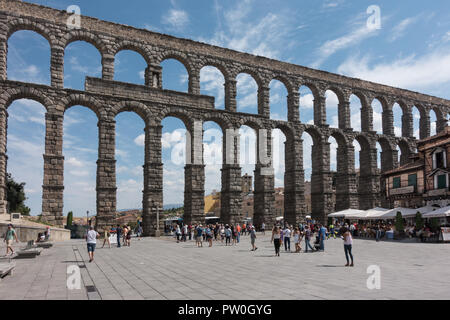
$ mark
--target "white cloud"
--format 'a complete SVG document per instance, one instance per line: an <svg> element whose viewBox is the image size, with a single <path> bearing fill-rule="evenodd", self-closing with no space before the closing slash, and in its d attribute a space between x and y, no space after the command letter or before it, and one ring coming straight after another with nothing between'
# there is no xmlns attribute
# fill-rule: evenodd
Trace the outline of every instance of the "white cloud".
<svg viewBox="0 0 450 320"><path fill-rule="evenodd" d="M313 68L317 68L329 57L336 53L336 52L357 44L363 40L378 34L377 30L369 28L364 24L357 29L352 31L349 33L333 40L326 41L317 51L318 58L316 60L312 65Z"/></svg>
<svg viewBox="0 0 450 320"><path fill-rule="evenodd" d="M392 42L393 42L404 35L404 31L408 28L407 27L414 23L417 19L418 18L407 18L403 20L394 27L391 32L391 36L389 37L389 41Z"/></svg>
<svg viewBox="0 0 450 320"><path fill-rule="evenodd" d="M354 56L349 58L338 67L338 73L344 74L348 76L392 86L416 90L435 89L434 86L441 86L450 82L450 49L445 50L441 49L419 57L413 55L387 63L382 63L370 65L371 60L369 56L362 57L362 58Z"/></svg>
<svg viewBox="0 0 450 320"><path fill-rule="evenodd" d="M139 146L145 146L145 134L143 134L139 135L139 136L135 138L134 143Z"/></svg>
<svg viewBox="0 0 450 320"><path fill-rule="evenodd" d="M83 167L84 165L84 163L76 158L74 157L69 157L65 162L66 165L76 167Z"/></svg>
<svg viewBox="0 0 450 320"><path fill-rule="evenodd" d="M179 31L186 27L189 23L189 17L186 11L174 9L170 9L169 12L162 17L162 23L169 26L174 29Z"/></svg>
<svg viewBox="0 0 450 320"><path fill-rule="evenodd" d="M295 21L298 17L288 11L277 13L269 13L261 18L250 18L249 15L254 12L253 8L253 4L258 2L251 0L244 0L239 2L236 6L224 11L216 1L215 8L215 13L217 18L218 29L211 39L207 39L199 38L200 41L240 51L272 58L278 58L281 52L280 50L288 45L285 41L290 41L289 36L295 28Z"/></svg>

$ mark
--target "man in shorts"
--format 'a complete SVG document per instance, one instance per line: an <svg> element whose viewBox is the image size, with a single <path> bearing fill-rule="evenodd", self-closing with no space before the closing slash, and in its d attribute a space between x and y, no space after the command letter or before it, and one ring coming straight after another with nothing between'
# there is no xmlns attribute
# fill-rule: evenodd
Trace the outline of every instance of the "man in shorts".
<svg viewBox="0 0 450 320"><path fill-rule="evenodd" d="M7 246L6 250L6 254L7 256L10 250L12 256L14 253L14 251L12 247L13 240L15 239L18 244L19 241L17 235L14 229L13 228L12 224L9 224L5 236L4 241L6 242Z"/></svg>
<svg viewBox="0 0 450 320"><path fill-rule="evenodd" d="M94 253L96 245L96 240L99 236L99 234L95 231L93 226L90 226L86 236L87 246L88 253L90 258L89 262L92 262L94 259Z"/></svg>

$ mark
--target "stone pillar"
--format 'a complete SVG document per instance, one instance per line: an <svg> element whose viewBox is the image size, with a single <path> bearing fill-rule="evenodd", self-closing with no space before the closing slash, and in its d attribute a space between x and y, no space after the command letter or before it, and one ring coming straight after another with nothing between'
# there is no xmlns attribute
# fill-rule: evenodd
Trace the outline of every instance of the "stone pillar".
<svg viewBox="0 0 450 320"><path fill-rule="evenodd" d="M160 217L159 220L159 233L158 230L158 218L157 216L159 213L161 218L163 205L163 170L161 144L162 130L162 126L152 126L147 124L145 130L145 163L143 167L144 171L143 209L143 220L142 220L144 236L159 236L161 231L163 233L164 223Z"/></svg>
<svg viewBox="0 0 450 320"><path fill-rule="evenodd" d="M287 140L285 144L285 169L284 182L285 186L284 193L284 217L287 222L294 225L303 220L306 215L305 198L305 187L303 163L303 139L297 138Z"/></svg>
<svg viewBox="0 0 450 320"><path fill-rule="evenodd" d="M338 108L338 116L339 128L344 130L347 129L351 128L350 117L350 103L347 99L346 101L340 102L339 101Z"/></svg>
<svg viewBox="0 0 450 320"><path fill-rule="evenodd" d="M115 56L111 53L103 53L102 58L102 79L105 80L114 80L114 72Z"/></svg>
<svg viewBox="0 0 450 320"><path fill-rule="evenodd" d="M145 81L145 85L153 88L162 89L162 67L158 65L148 65L148 66L145 70L145 75L144 73Z"/></svg>
<svg viewBox="0 0 450 320"><path fill-rule="evenodd" d="M420 121L420 139L424 139L430 136L430 119L429 110L425 109L425 114L421 114Z"/></svg>
<svg viewBox="0 0 450 320"><path fill-rule="evenodd" d="M337 147L337 164L336 187L336 201L335 210L339 211L351 208L356 210L359 206L356 178L354 156L354 149L353 145L347 145Z"/></svg>
<svg viewBox="0 0 450 320"><path fill-rule="evenodd" d="M203 163L203 121L195 120L191 129L190 127L186 139L187 156L185 170L185 181L184 204L184 222L187 224L204 223L205 219L204 206L204 194L205 172L205 166Z"/></svg>
<svg viewBox="0 0 450 320"><path fill-rule="evenodd" d="M267 86L263 85L259 85L258 90L258 114L264 117L270 117L270 88Z"/></svg>
<svg viewBox="0 0 450 320"><path fill-rule="evenodd" d="M361 131L364 132L368 132L373 131L373 110L372 106L362 102L361 113Z"/></svg>
<svg viewBox="0 0 450 320"><path fill-rule="evenodd" d="M330 143L322 141L320 144L314 144L312 147L312 163L311 190L312 218L322 223L326 223L328 214L334 211L332 181L332 176L330 170Z"/></svg>
<svg viewBox="0 0 450 320"><path fill-rule="evenodd" d="M225 88L225 108L227 111L236 112L237 107L236 104L237 86L236 88L237 82L236 80L227 79L224 84Z"/></svg>
<svg viewBox="0 0 450 320"><path fill-rule="evenodd" d="M240 223L242 220L242 199L241 168L239 164L239 158L240 154L239 149L240 138L239 133L239 129L227 129L224 140L224 162L222 166L221 173L222 188L221 191L221 221L224 223L231 224Z"/></svg>
<svg viewBox="0 0 450 320"><path fill-rule="evenodd" d="M274 209L275 196L274 191L274 171L272 165L272 161L271 130L259 129L257 132L257 162L254 173L254 212L253 223L258 229L264 221L267 229L272 228L276 220Z"/></svg>
<svg viewBox="0 0 450 320"><path fill-rule="evenodd" d="M63 88L64 86L64 48L54 45L53 45L51 49L51 86L54 87L59 88Z"/></svg>
<svg viewBox="0 0 450 320"><path fill-rule="evenodd" d="M359 187L358 191L359 195L359 209L364 210L370 209L376 207L380 205L379 198L380 186L380 182L379 175L377 167L377 148L368 148L360 150L360 161L361 165L360 168Z"/></svg>
<svg viewBox="0 0 450 320"><path fill-rule="evenodd" d="M294 122L298 122L300 118L299 113L300 94L297 92L290 92L287 98L288 104L288 121Z"/></svg>
<svg viewBox="0 0 450 320"><path fill-rule="evenodd" d="M7 157L6 153L7 149L6 150L7 138L7 122L8 114L6 109L2 106L0 109L0 214L7 214L7 189L6 185L7 167Z"/></svg>
<svg viewBox="0 0 450 320"><path fill-rule="evenodd" d="M383 134L393 136L395 136L394 129L394 125L393 123L394 119L393 112L391 108L385 108L383 111L382 116L382 120Z"/></svg>
<svg viewBox="0 0 450 320"><path fill-rule="evenodd" d="M52 114L46 113L45 117L46 123L45 154L43 155L44 161L44 175L43 182L42 205L42 219L47 222L62 227L63 225L63 209L64 171L63 140L63 115L59 114Z"/></svg>
<svg viewBox="0 0 450 320"><path fill-rule="evenodd" d="M327 124L326 123L326 97L324 92L320 92L318 96L315 96L314 101L314 124L319 126Z"/></svg>
<svg viewBox="0 0 450 320"><path fill-rule="evenodd" d="M191 94L194 94L199 95L200 93L200 70L193 69L189 71L189 88L188 92Z"/></svg>
<svg viewBox="0 0 450 320"><path fill-rule="evenodd" d="M444 116L439 110L438 112L436 112L437 117L436 128L436 133L439 133L445 130L445 128L447 125L447 120Z"/></svg>
<svg viewBox="0 0 450 320"><path fill-rule="evenodd" d="M7 21L7 17L5 13L0 13L0 80L6 80L7 78L7 63L8 41L8 37L7 32L8 28Z"/></svg>
<svg viewBox="0 0 450 320"><path fill-rule="evenodd" d="M101 231L105 228L109 228L115 224L116 212L116 193L117 189L116 184L116 171L115 148L115 120L99 120L98 124L99 134L98 133L99 143L97 167L97 184L96 188L97 196L97 212L96 225L97 229Z"/></svg>
<svg viewBox="0 0 450 320"><path fill-rule="evenodd" d="M411 108L409 107L406 112L404 111L403 110L402 121L402 137L411 138L413 137L413 130L414 132L413 125L413 117Z"/></svg>
<svg viewBox="0 0 450 320"><path fill-rule="evenodd" d="M381 158L381 173L391 170L397 167L398 167L398 152L395 148L390 150L386 150L382 151L380 156Z"/></svg>

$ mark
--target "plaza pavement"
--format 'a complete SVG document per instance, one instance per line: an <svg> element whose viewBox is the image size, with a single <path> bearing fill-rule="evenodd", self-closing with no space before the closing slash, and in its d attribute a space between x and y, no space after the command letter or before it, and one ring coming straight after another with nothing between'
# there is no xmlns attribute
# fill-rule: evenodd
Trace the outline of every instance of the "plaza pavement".
<svg viewBox="0 0 450 320"><path fill-rule="evenodd" d="M35 259L14 260L17 266L13 276L6 276L0 283L0 300L43 299L199 299L241 300L278 299L450 299L450 290L448 285L450 270L450 244L433 244L409 242L376 242L372 240L354 239L355 268L344 267L345 257L341 239L330 239L325 242L325 252L309 253L286 253L282 248L280 257L275 257L269 235L258 235L257 243L258 251L250 252L250 241L248 236L241 237L241 243L229 248L216 241L211 249L204 243L204 248L197 248L193 241L178 244L172 238L164 237L160 239L148 238L139 241L133 238L131 247L97 248L94 262L89 264L85 241L73 240L63 243L57 243L50 249L46 249ZM66 288L67 267L74 264L81 267L82 285L81 290L70 290ZM369 290L366 285L368 275L367 267L371 265L379 265L381 272L381 289ZM0 247L0 255L5 254L4 242ZM98 241L97 247L101 247L102 241Z"/></svg>

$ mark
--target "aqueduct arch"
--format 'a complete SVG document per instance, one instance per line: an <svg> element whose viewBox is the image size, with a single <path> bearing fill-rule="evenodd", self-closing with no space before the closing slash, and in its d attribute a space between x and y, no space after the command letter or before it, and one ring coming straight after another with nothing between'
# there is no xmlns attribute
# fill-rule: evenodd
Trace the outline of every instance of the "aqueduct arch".
<svg viewBox="0 0 450 320"><path fill-rule="evenodd" d="M226 222L238 222L241 214L241 169L239 161L239 141L238 128L243 124L253 124L258 130L258 145L269 159L268 163L258 160L255 171L255 223L273 224L274 180L271 160L271 140L259 133L274 128L281 128L286 136L285 218L292 223L299 221L305 214L303 152L302 134L306 131L314 136L313 203L313 216L323 221L334 205L331 201L331 176L329 166L329 137L333 136L338 143L338 177L340 185L336 208L368 208L379 204L379 174L376 163L377 155L375 144L378 140L388 147L383 162L383 169L396 167L395 146L399 144L402 150L414 150L415 140L412 136L412 106L418 107L421 113L420 134L422 138L430 134L430 109L437 114L437 132L444 129L450 110L450 101L427 95L330 73L214 46L87 17L81 15L81 28L70 30L66 23L70 13L16 0L0 0L0 173L0 212L6 212L6 182L4 174L7 169L6 147L8 107L13 100L24 98L35 98L47 108L42 213L46 221L62 224L64 180L63 176L64 158L62 151L62 138L64 111L73 104L81 104L90 107L98 115L99 145L97 176L97 222L99 229L113 224L116 210L115 133L115 116L122 111L137 112L145 121L145 155L143 204L144 230L147 235L153 234L156 228L156 207L162 207L162 197L161 120L170 114L185 117L192 146L201 146L203 139L202 123L214 119L225 129L223 144L227 149L222 168L221 218ZM7 80L7 49L9 35L20 30L34 30L49 40L51 52L51 86ZM88 41L98 49L102 58L102 78L86 77L84 91L64 89L64 51L67 45L76 40ZM193 147L185 171L185 215L187 222L200 222L203 216L204 172L202 148ZM145 86L114 81L114 57L120 50L138 51L149 65L145 71ZM214 97L200 95L200 70L207 65L215 66L223 73L225 84L225 110L214 109ZM243 72L252 75L258 86L258 114L236 113L236 76ZM185 93L163 90L161 61L173 57L184 64L189 76L189 91ZM269 85L273 78L284 82L288 93L288 121L270 120ZM309 87L314 95L314 125L301 123L299 119L299 89L302 85ZM332 89L339 97L339 128L330 129L326 122L325 92ZM361 100L361 132L354 132L350 126L349 98L353 93ZM373 132L373 116L371 103L376 97L383 105L383 135ZM401 102L403 113L401 139L394 136L391 106L397 101ZM361 163L358 191L356 185L353 142L356 138L361 146Z"/></svg>

